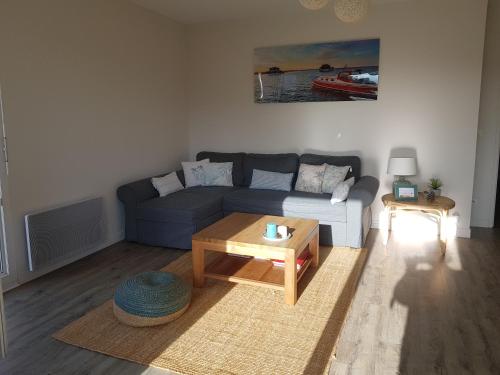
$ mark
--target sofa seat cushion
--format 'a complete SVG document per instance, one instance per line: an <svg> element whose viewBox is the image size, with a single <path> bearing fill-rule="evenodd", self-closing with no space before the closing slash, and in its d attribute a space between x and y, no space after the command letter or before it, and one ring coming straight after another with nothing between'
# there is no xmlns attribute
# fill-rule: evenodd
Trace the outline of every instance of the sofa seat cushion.
<svg viewBox="0 0 500 375"><path fill-rule="evenodd" d="M222 202L224 195L236 189L232 187L192 187L174 193L164 197L160 197L149 200L138 205L137 212L137 220L143 220L165 222L194 223L222 211Z"/></svg>
<svg viewBox="0 0 500 375"><path fill-rule="evenodd" d="M241 189L227 194L224 198L223 208L225 213L236 212L242 212L282 216L306 218L317 219L321 222L346 222L346 201L332 205L330 202L331 194L320 194L297 191L286 192L282 191L251 189Z"/></svg>

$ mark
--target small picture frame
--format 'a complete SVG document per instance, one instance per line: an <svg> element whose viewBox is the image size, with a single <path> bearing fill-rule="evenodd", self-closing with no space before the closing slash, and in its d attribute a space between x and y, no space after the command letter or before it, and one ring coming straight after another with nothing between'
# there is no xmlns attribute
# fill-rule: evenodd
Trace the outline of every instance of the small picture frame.
<svg viewBox="0 0 500 375"><path fill-rule="evenodd" d="M410 184L406 185L402 185L396 186L394 187L394 191L395 199L398 201L417 201L418 199L418 192L417 185L413 185Z"/></svg>

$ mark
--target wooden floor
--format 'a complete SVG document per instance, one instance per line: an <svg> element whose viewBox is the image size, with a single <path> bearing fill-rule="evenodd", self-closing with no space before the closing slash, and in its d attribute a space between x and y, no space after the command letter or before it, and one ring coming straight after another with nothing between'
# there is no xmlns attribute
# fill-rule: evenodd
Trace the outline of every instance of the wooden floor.
<svg viewBox="0 0 500 375"><path fill-rule="evenodd" d="M370 254L337 349L337 357L332 366L330 374L500 374L500 230L474 230L472 240L459 239L449 243L447 255L442 260L437 241L407 241L393 237L386 250L377 231L370 232L368 243ZM13 290L5 294L9 349L7 359L0 360L0 374L166 374L159 369L149 368L63 344L51 338L51 334L111 297L115 286L129 275L148 270L160 268L185 252L120 243L73 264Z"/></svg>
<svg viewBox="0 0 500 375"><path fill-rule="evenodd" d="M437 241L409 240L402 238L391 238L386 250L380 243L380 236L376 237L337 349L337 357L331 368L330 374L479 374L500 374L500 230L479 230L473 230L472 239L458 239L449 242L445 259L441 257Z"/></svg>
<svg viewBox="0 0 500 375"><path fill-rule="evenodd" d="M91 374L127 375L132 374L166 374L161 371L74 347L52 339L51 334L111 298L116 285L129 276L143 271L159 269L186 252L150 247L127 243L119 243L70 265L15 289L5 294L5 311L7 319L8 351L7 359L0 360L0 375Z"/></svg>

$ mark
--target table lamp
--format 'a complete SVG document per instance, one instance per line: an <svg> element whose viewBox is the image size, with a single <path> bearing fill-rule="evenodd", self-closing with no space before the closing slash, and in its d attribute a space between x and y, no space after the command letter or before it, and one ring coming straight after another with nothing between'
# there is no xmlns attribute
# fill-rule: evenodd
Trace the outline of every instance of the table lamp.
<svg viewBox="0 0 500 375"><path fill-rule="evenodd" d="M399 177L393 181L393 193L396 197L398 196L397 191L398 187L403 187L412 186L411 182L405 179L406 176L413 176L417 174L417 169L416 162L415 158L411 157L394 157L390 158L387 173Z"/></svg>

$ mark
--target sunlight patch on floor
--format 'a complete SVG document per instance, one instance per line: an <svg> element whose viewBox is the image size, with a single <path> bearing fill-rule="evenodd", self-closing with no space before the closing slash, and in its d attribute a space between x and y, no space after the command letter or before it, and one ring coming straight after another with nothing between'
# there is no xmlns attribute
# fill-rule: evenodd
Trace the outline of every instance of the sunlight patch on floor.
<svg viewBox="0 0 500 375"><path fill-rule="evenodd" d="M389 236L389 242L393 241L401 245L407 245L420 247L428 243L439 243L439 224L437 218L417 211L400 211L392 217L391 230ZM456 245L455 241L457 232L458 216L452 215L447 218L446 224L443 227L448 239L445 260L448 268L458 271L462 270L462 266L460 258L456 252ZM381 230L383 233L389 224L386 219L385 214L381 212L379 221L381 224ZM425 271L432 269L432 264L424 263L418 264L418 270Z"/></svg>
<svg viewBox="0 0 500 375"><path fill-rule="evenodd" d="M431 264L427 263L420 263L416 265L416 270L419 271L428 271L432 270L433 266Z"/></svg>
<svg viewBox="0 0 500 375"><path fill-rule="evenodd" d="M391 224L388 221L385 212L381 212L379 216L380 230L385 232L389 226L391 230L390 236L399 241L410 243L417 243L421 241L430 241L437 240L439 235L439 222L437 217L416 211L398 211L392 218ZM443 227L448 239L452 239L456 238L458 220L457 216L449 216Z"/></svg>
<svg viewBox="0 0 500 375"><path fill-rule="evenodd" d="M415 242L436 240L438 236L438 224L435 218L418 212L398 212L392 219L392 230L391 235L401 243L408 242L415 243Z"/></svg>

